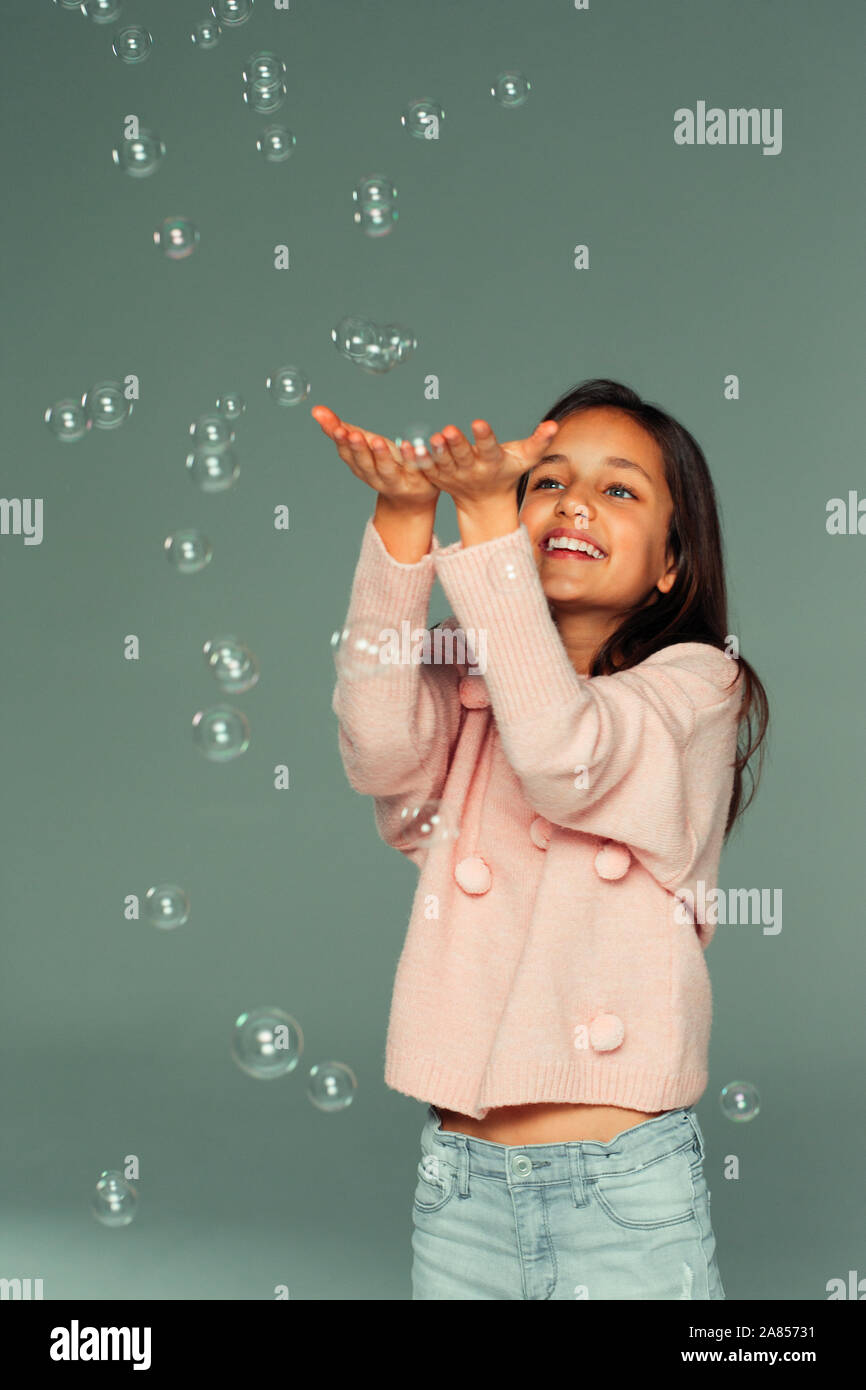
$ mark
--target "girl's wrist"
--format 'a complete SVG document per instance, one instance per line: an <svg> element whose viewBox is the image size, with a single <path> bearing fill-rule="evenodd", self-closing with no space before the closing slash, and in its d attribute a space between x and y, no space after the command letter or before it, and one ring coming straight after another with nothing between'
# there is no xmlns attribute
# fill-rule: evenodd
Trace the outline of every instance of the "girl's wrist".
<svg viewBox="0 0 866 1390"><path fill-rule="evenodd" d="M504 497L488 499L479 503L475 503L468 507L464 504L456 504L457 517L463 546L479 544L511 533L518 529L520 523L516 495L508 495Z"/></svg>

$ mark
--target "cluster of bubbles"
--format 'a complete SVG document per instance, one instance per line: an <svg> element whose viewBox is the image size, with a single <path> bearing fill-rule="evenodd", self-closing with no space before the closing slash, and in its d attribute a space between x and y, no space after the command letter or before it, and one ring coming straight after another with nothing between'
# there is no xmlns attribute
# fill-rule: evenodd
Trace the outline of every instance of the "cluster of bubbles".
<svg viewBox="0 0 866 1390"><path fill-rule="evenodd" d="M193 738L198 749L208 761L222 763L232 760L246 751L250 743L250 726L243 712L228 704L218 704L197 712L193 719ZM260 673L257 659L247 645L233 633L208 639L202 650L208 669L223 693L234 695L248 691L258 683Z"/></svg>
<svg viewBox="0 0 866 1390"><path fill-rule="evenodd" d="M270 115L282 106L287 94L285 62L271 51L263 50L252 55L247 61L242 74L242 93L244 102L257 114ZM273 124L266 127L257 140L257 149L267 163L281 163L290 157L297 143L295 135L283 125Z"/></svg>
<svg viewBox="0 0 866 1390"><path fill-rule="evenodd" d="M201 416L188 427L193 446L186 458L186 467L194 483L203 491L209 493L222 492L232 487L237 480L240 470L239 460L233 446L236 436L231 420L221 412L215 411Z"/></svg>
<svg viewBox="0 0 866 1390"><path fill-rule="evenodd" d="M760 1098L756 1087L750 1081L733 1081L722 1088L719 1099L722 1112L730 1121L741 1123L751 1121L757 1116L760 1110Z"/></svg>
<svg viewBox="0 0 866 1390"><path fill-rule="evenodd" d="M89 388L78 398L65 398L46 409L43 418L54 436L62 442L73 442L85 437L93 426L105 430L114 429L122 425L132 412L133 401L126 398L122 385L116 379L99 383Z"/></svg>
<svg viewBox="0 0 866 1390"><path fill-rule="evenodd" d="M362 316L349 316L342 319L331 331L331 338L338 352L347 359L370 373L381 374L390 370L406 360L418 345L415 335L403 325L396 323L380 325Z"/></svg>
<svg viewBox="0 0 866 1390"><path fill-rule="evenodd" d="M301 1025L293 1016L277 1006L263 1006L240 1013L235 1020L230 1042L231 1056L238 1067L251 1078L268 1081L288 1075L298 1066L304 1045ZM341 1061L329 1060L312 1065L307 1078L306 1096L321 1113L330 1114L342 1112L353 1102L357 1087L357 1079L351 1068ZM91 1213L101 1225L112 1229L128 1226L135 1218L138 1202L138 1191L119 1170L102 1170L91 1200Z"/></svg>
<svg viewBox="0 0 866 1390"><path fill-rule="evenodd" d="M396 186L385 176L380 174L365 175L355 187L352 194L355 209L353 215L354 223L362 229L366 235L376 238L386 235L391 231L398 218Z"/></svg>

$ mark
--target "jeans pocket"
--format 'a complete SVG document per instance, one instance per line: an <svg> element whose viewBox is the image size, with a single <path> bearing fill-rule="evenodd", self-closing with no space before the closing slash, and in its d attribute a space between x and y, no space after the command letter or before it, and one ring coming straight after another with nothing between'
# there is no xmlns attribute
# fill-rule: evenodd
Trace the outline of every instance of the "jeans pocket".
<svg viewBox="0 0 866 1390"><path fill-rule="evenodd" d="M417 1180L414 1198L415 1211L428 1213L438 1211L446 1205L454 1194L456 1176L453 1164L448 1160L438 1155L425 1153L417 1165Z"/></svg>
<svg viewBox="0 0 866 1390"><path fill-rule="evenodd" d="M601 1177L593 1184L597 1199L608 1216L620 1226L632 1229L650 1230L695 1220L694 1207L695 1192L689 1150L679 1150L654 1161L643 1168Z"/></svg>

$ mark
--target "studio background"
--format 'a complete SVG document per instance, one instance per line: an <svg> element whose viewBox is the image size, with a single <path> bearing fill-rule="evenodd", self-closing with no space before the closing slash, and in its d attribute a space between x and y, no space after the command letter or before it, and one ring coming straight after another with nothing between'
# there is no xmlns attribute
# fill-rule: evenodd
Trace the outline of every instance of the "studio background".
<svg viewBox="0 0 866 1390"><path fill-rule="evenodd" d="M370 801L351 790L338 757L330 635L343 622L364 526L376 499L340 460L308 412L315 402L392 437L416 421L435 429L485 416L502 439L526 436L561 392L588 376L613 376L679 417L703 445L718 492L726 544L731 626L770 696L769 756L757 797L722 854L719 886L783 891L783 931L720 927L707 953L714 1000L710 1085L699 1105L720 1270L729 1299L819 1299L864 1258L862 929L864 537L827 535L827 503L862 486L862 6L801 0L565 3L296 0L287 14L257 0L251 19L204 53L189 42L202 0L140 0L107 27L42 0L5 0L2 19L3 496L44 498L43 543L0 535L3 646L2 1093L0 1277L42 1278L45 1298L271 1299L278 1284L302 1300L408 1300L412 1198L424 1105L383 1085L388 1004L418 871L377 838ZM200 650L218 632L237 632L260 661L260 684L231 700L251 721L250 749L223 767L204 760L192 741L192 715L221 699ZM243 1008L282 1005L303 1025L306 1051L292 1076L265 1084L242 1074L228 1054L233 1021ZM240 479L227 493L203 494L187 476L188 427L227 388L241 391L248 409L236 424ZM706 104L784 109L783 148L676 146L673 112ZM133 372L142 394L122 428L61 444L43 423L47 406ZM277 115L298 137L291 160L269 167L254 147L267 119L242 104L241 68L261 48L286 60L288 99ZM381 377L365 373L335 352L330 328L351 313L408 324L420 343L411 359ZM141 1159L138 1212L130 1227L109 1231L88 1210L97 1176L134 1153ZM353 224L351 189L367 173L386 173L398 188L399 220L389 237L369 239ZM124 897L168 880L187 889L191 920L173 933L123 919ZM130 112L164 139L168 154L151 179L131 180L110 159ZM355 1101L342 1114L321 1114L304 1094L310 1064L342 1060L359 1078ZM201 574L178 575L162 552L167 534L200 526L215 549ZM202 235L194 255L173 263L153 247L153 229L174 213L191 217ZM720 1087L737 1078L757 1085L763 1109L751 1124L732 1125L718 1108ZM423 96L445 107L439 141L412 140L399 121L407 102ZM268 397L266 375L289 362L304 367L311 397L287 410ZM150 59L131 67L111 54L113 34L133 22L154 34ZM503 68L525 72L532 90L524 106L505 110L489 92ZM447 496L435 528L443 545L460 538ZM125 635L140 637L141 660L123 660ZM278 763L290 766L290 790L272 789ZM274 246L290 246L290 270L274 269ZM723 1180L726 1155L740 1157L740 1180ZM576 244L590 247L589 269L572 268ZM423 399L428 374L440 378L440 400ZM273 529L277 506L290 508L289 532ZM429 622L450 611L437 585ZM728 375L739 377L740 399L723 396Z"/></svg>

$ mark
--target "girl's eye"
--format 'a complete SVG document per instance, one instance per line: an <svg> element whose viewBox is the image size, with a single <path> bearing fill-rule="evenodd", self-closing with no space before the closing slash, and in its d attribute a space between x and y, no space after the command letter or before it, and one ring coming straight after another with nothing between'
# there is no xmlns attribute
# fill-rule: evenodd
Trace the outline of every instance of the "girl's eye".
<svg viewBox="0 0 866 1390"><path fill-rule="evenodd" d="M559 479L547 476L537 480L533 486L533 490L538 490L544 483L551 482L561 486ZM627 493L637 501L637 495L624 485L619 483L609 485L605 490L608 491L612 488L616 488Z"/></svg>

